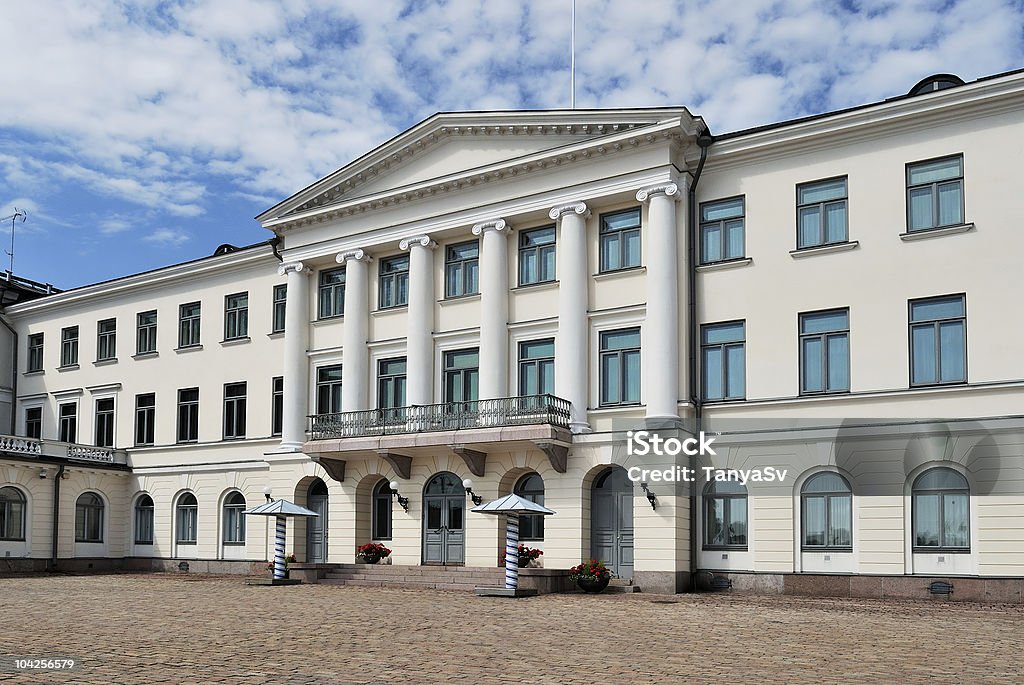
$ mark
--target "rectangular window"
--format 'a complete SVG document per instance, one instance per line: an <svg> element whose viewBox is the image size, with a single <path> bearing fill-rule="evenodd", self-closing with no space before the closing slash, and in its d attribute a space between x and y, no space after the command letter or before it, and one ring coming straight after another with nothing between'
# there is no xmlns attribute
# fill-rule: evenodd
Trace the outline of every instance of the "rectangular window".
<svg viewBox="0 0 1024 685"><path fill-rule="evenodd" d="M28 354L26 371L30 372L43 371L44 333L31 334L28 338Z"/></svg>
<svg viewBox="0 0 1024 685"><path fill-rule="evenodd" d="M844 177L797 185L798 249L848 241L847 218L847 178Z"/></svg>
<svg viewBox="0 0 1024 685"><path fill-rule="evenodd" d="M743 258L745 254L745 201L743 197L702 203L700 208L701 218L701 264L707 264Z"/></svg>
<svg viewBox="0 0 1024 685"><path fill-rule="evenodd" d="M799 314L800 340L800 370L801 394L845 392L850 390L849 367L849 309L827 311Z"/></svg>
<svg viewBox="0 0 1024 685"><path fill-rule="evenodd" d="M180 305L179 312L179 347L183 348L200 345L201 319L201 302L194 302Z"/></svg>
<svg viewBox="0 0 1024 685"><path fill-rule="evenodd" d="M113 398L101 398L96 400L95 407L95 445L99 447L114 447L114 441L115 402Z"/></svg>
<svg viewBox="0 0 1024 685"><path fill-rule="evenodd" d="M966 324L965 295L950 296L910 301L911 386L966 382Z"/></svg>
<svg viewBox="0 0 1024 685"><path fill-rule="evenodd" d="M42 407L31 407L25 409L25 436L29 438L41 439L42 417Z"/></svg>
<svg viewBox="0 0 1024 685"><path fill-rule="evenodd" d="M397 358L378 361L378 384L377 405L379 409L396 409L406 406L406 376L407 366L405 358Z"/></svg>
<svg viewBox="0 0 1024 685"><path fill-rule="evenodd" d="M599 265L601 273L641 266L641 212L640 207L624 211L601 216L600 225Z"/></svg>
<svg viewBox="0 0 1024 685"><path fill-rule="evenodd" d="M445 247L446 262L445 266L446 282L445 294L446 298L453 298L477 293L479 289L479 247L478 240Z"/></svg>
<svg viewBox="0 0 1024 685"><path fill-rule="evenodd" d="M77 403L71 402L59 405L59 438L61 442L72 443L76 442L77 436Z"/></svg>
<svg viewBox="0 0 1024 685"><path fill-rule="evenodd" d="M519 286L555 281L556 242L556 236L555 225L520 232L519 237Z"/></svg>
<svg viewBox="0 0 1024 685"><path fill-rule="evenodd" d="M554 394L554 365L555 361L554 348L555 342L553 338L543 340L527 341L519 343L519 395L524 396Z"/></svg>
<svg viewBox="0 0 1024 685"><path fill-rule="evenodd" d="M272 435L277 436L282 435L283 429L284 386L283 377L274 377L272 380L272 418L271 422L272 428Z"/></svg>
<svg viewBox="0 0 1024 685"><path fill-rule="evenodd" d="M137 314L137 347L136 354L141 355L156 352L157 348L157 310L150 310Z"/></svg>
<svg viewBox="0 0 1024 685"><path fill-rule="evenodd" d="M140 545L152 545L154 541L154 523L155 513L151 498L147 496L141 496L135 507L135 524L134 529L135 533L134 540L135 544Z"/></svg>
<svg viewBox="0 0 1024 685"><path fill-rule="evenodd" d="M342 365L333 365L318 368L316 388L317 394L317 414L339 413L341 409Z"/></svg>
<svg viewBox="0 0 1024 685"><path fill-rule="evenodd" d="M318 315L320 319L324 319L343 316L344 310L344 299L346 272L344 268L320 271L319 282L319 304Z"/></svg>
<svg viewBox="0 0 1024 685"><path fill-rule="evenodd" d="M907 165L907 196L908 232L956 225L964 223L963 162L962 154L957 156L917 163Z"/></svg>
<svg viewBox="0 0 1024 685"><path fill-rule="evenodd" d="M600 406L633 405L640 403L641 362L640 357L641 336L639 327L600 333Z"/></svg>
<svg viewBox="0 0 1024 685"><path fill-rule="evenodd" d="M116 319L107 319L97 323L97 361L116 359Z"/></svg>
<svg viewBox="0 0 1024 685"><path fill-rule="evenodd" d="M224 417L223 434L225 439L240 439L246 436L246 400L247 386L246 382L224 384Z"/></svg>
<svg viewBox="0 0 1024 685"><path fill-rule="evenodd" d="M410 260L407 254L379 260L379 308L383 309L407 305L409 290L409 268Z"/></svg>
<svg viewBox="0 0 1024 685"><path fill-rule="evenodd" d="M178 443L194 442L198 441L199 413L199 388L178 389L177 439Z"/></svg>
<svg viewBox="0 0 1024 685"><path fill-rule="evenodd" d="M287 284L274 285L273 291L272 314L272 333L279 333L285 330L287 292Z"/></svg>
<svg viewBox="0 0 1024 685"><path fill-rule="evenodd" d="M153 445L155 436L155 394L152 393L136 395L135 426L135 445L140 446Z"/></svg>
<svg viewBox="0 0 1024 685"><path fill-rule="evenodd" d="M74 366L78 364L79 328L78 326L67 327L62 329L61 360L61 366L64 367Z"/></svg>
<svg viewBox="0 0 1024 685"><path fill-rule="evenodd" d="M445 401L449 403L474 402L479 398L479 353L477 348L448 352L444 353L444 377Z"/></svg>
<svg viewBox="0 0 1024 685"><path fill-rule="evenodd" d="M225 297L224 340L230 340L248 337L248 293L236 293Z"/></svg>
<svg viewBox="0 0 1024 685"><path fill-rule="evenodd" d="M741 321L717 324L702 325L701 338L702 381L705 399L711 400L730 399L742 399L745 395L745 323Z"/></svg>

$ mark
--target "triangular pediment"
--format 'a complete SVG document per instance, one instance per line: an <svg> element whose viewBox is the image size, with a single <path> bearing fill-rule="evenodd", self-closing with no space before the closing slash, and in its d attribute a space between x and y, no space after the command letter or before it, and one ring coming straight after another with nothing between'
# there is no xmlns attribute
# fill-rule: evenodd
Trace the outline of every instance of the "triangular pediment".
<svg viewBox="0 0 1024 685"><path fill-rule="evenodd" d="M444 113L435 115L261 214L257 219L265 224L337 204L408 188L427 182L500 165L507 165L603 138L635 132L673 120L693 121L685 108L654 108L630 110L576 110L469 113Z"/></svg>

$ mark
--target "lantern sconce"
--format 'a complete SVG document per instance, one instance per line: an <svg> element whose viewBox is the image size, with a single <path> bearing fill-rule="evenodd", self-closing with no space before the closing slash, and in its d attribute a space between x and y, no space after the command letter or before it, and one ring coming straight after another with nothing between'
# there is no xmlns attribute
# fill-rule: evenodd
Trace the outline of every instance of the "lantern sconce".
<svg viewBox="0 0 1024 685"><path fill-rule="evenodd" d="M273 501L271 496L272 490L270 486L266 486L263 490L263 494L265 495L266 500L268 503L272 501Z"/></svg>
<svg viewBox="0 0 1024 685"><path fill-rule="evenodd" d="M389 485L392 495L396 497L399 504L403 508L405 512L409 512L409 498L399 494L399 483L396 481L391 481Z"/></svg>
<svg viewBox="0 0 1024 685"><path fill-rule="evenodd" d="M472 500L475 506L480 506L483 500L482 496L475 494L472 489L473 483L471 479L467 478L463 480L463 485L465 489L467 496L471 497Z"/></svg>
<svg viewBox="0 0 1024 685"><path fill-rule="evenodd" d="M640 486L646 495L647 500L648 500L652 507L652 510L656 510L657 506L657 498L655 494L650 491L648 486L646 482L641 482Z"/></svg>

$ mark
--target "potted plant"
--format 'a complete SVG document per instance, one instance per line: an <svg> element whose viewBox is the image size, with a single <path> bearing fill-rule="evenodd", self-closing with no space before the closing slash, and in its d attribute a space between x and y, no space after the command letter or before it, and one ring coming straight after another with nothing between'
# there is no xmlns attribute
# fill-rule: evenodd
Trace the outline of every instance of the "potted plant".
<svg viewBox="0 0 1024 685"><path fill-rule="evenodd" d="M285 578L289 577L288 567L290 563L297 563L297 558L295 554L290 554L285 557ZM274 568L274 561L272 560L267 563L267 568L273 576Z"/></svg>
<svg viewBox="0 0 1024 685"><path fill-rule="evenodd" d="M367 564L376 564L383 558L387 557L391 554L391 550L381 543L368 543L359 547L357 551L357 557Z"/></svg>
<svg viewBox="0 0 1024 685"><path fill-rule="evenodd" d="M542 550L535 548L531 548L523 544L519 544L517 549L518 553L518 566L521 568L527 568L533 562L539 559L543 552ZM499 566L504 566L505 562L505 553L502 552L499 562Z"/></svg>
<svg viewBox="0 0 1024 685"><path fill-rule="evenodd" d="M599 593L607 587L611 578L611 572L605 565L603 561L595 560L590 560L574 567L569 570L569 579L574 582L582 591L590 593Z"/></svg>

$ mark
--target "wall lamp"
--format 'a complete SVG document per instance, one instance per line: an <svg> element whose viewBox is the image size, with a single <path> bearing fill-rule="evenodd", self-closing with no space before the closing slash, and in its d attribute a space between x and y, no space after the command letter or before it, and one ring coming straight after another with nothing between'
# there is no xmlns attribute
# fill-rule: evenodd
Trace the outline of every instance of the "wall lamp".
<svg viewBox="0 0 1024 685"><path fill-rule="evenodd" d="M47 476L48 472L46 468L40 468L39 473L39 478L44 480Z"/></svg>
<svg viewBox="0 0 1024 685"><path fill-rule="evenodd" d="M273 501L271 495L272 490L270 486L266 486L263 490L263 494L265 495L266 500L268 503L272 501Z"/></svg>
<svg viewBox="0 0 1024 685"><path fill-rule="evenodd" d="M650 491L648 486L646 482L641 482L640 486L646 495L647 500L648 500L652 507L652 510L656 510L657 506L657 498L655 494Z"/></svg>
<svg viewBox="0 0 1024 685"><path fill-rule="evenodd" d="M463 480L463 485L465 489L467 495L470 496L475 506L480 506L483 500L482 496L475 494L472 489L473 483L471 479L467 478Z"/></svg>
<svg viewBox="0 0 1024 685"><path fill-rule="evenodd" d="M389 485L392 495L396 497L399 504L403 508L405 512L409 512L409 498L399 494L399 483L396 481L391 481Z"/></svg>

